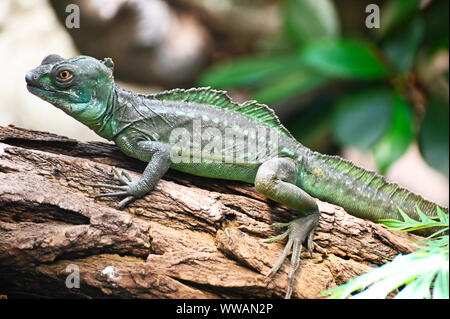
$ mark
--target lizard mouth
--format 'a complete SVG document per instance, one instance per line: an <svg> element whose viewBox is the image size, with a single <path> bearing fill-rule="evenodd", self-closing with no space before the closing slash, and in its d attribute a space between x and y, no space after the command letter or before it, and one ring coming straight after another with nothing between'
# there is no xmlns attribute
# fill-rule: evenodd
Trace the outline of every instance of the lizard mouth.
<svg viewBox="0 0 450 319"><path fill-rule="evenodd" d="M31 93L35 94L36 95L40 95L44 93L49 91L47 90L42 88L31 84L27 84L27 90ZM39 94L40 92L41 94Z"/></svg>
<svg viewBox="0 0 450 319"><path fill-rule="evenodd" d="M62 91L47 87L43 87L35 85L28 83L27 86L28 91L34 94L39 95L50 92L53 93L67 94L67 92Z"/></svg>
<svg viewBox="0 0 450 319"><path fill-rule="evenodd" d="M61 93L56 90L49 88L39 86L31 84L27 84L27 90L34 95L35 95L46 101L47 101L55 105L56 101L55 98L58 93Z"/></svg>
<svg viewBox="0 0 450 319"><path fill-rule="evenodd" d="M55 92L57 91L47 88L46 88L28 83L27 85L27 89L31 92L35 91L46 92Z"/></svg>

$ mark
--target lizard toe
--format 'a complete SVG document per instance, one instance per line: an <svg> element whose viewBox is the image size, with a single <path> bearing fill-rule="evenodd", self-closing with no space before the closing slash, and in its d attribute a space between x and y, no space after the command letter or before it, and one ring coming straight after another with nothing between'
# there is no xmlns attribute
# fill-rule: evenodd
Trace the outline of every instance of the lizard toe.
<svg viewBox="0 0 450 319"><path fill-rule="evenodd" d="M306 244L311 254L313 249L313 243L312 238L318 223L318 214L311 214L306 216L298 218L290 222L282 225L288 227L288 230L282 234L265 240L264 242L274 242L282 239L288 236L288 240L281 255L274 266L270 270L267 276L272 276L277 272L287 257L290 251L292 250L291 263L288 275L288 285L285 298L290 298L293 288L295 278L295 274L300 262L300 256L302 248L302 243Z"/></svg>

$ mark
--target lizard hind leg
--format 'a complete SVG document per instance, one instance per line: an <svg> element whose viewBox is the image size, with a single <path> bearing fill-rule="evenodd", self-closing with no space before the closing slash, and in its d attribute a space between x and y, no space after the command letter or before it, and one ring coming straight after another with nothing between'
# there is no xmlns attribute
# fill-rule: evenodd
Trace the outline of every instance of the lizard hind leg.
<svg viewBox="0 0 450 319"><path fill-rule="evenodd" d="M274 227L287 227L287 231L282 234L265 240L265 242L273 242L288 237L288 240L283 252L276 263L269 272L268 276L275 274L281 266L292 248L291 265L288 275L288 285L285 298L290 298L295 278L294 276L299 264L301 250L303 242L307 244L308 249L312 254L313 244L312 237L317 226L319 217L318 206L312 197L296 185L298 171L296 162L289 158L274 158L267 161L260 166L256 175L255 182L255 188L264 195L273 200L295 209L299 212L300 216L288 223L275 223Z"/></svg>

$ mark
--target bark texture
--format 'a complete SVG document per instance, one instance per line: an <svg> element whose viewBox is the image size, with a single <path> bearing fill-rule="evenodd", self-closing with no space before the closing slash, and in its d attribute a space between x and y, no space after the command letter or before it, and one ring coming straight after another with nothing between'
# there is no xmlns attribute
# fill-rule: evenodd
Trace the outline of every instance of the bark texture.
<svg viewBox="0 0 450 319"><path fill-rule="evenodd" d="M261 239L277 235L270 223L289 221L295 216L294 212L259 195L250 184L202 178L171 171L158 184L153 192L120 211L113 208L118 199L93 199L99 191L91 186L97 183L110 183L115 180L111 167L124 169L137 179L145 164L125 156L113 145L102 143L83 143L61 136L12 126L0 127L0 294L10 297L155 298L273 298L284 297L287 282L288 260L274 278L266 278L265 275L281 253L284 243L264 244ZM386 263L397 254L410 252L415 249L410 240L416 236L388 231L383 226L351 216L341 208L324 202L319 202L321 213L319 226L315 234L315 248L312 258L304 251L294 287L293 298L318 298L321 292L369 270L371 266ZM74 268L79 270L81 288L67 288L66 283L73 283Z"/></svg>

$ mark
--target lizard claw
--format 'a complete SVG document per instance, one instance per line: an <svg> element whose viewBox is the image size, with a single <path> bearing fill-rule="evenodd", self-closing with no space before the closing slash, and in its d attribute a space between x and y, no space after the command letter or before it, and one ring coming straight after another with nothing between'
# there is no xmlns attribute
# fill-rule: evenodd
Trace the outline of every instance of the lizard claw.
<svg viewBox="0 0 450 319"><path fill-rule="evenodd" d="M285 298L289 299L291 295L294 282L294 275L299 265L301 249L302 249L302 243L306 241L307 246L310 253L312 256L313 245L312 236L313 238L314 231L318 223L318 214L312 214L298 218L288 223L281 225L277 223L276 227L283 226L288 227L287 231L280 235L264 240L264 242L274 242L288 237L288 240L281 255L276 263L270 270L266 276L268 277L273 275L277 272L292 249L291 262L291 266L288 275L288 285Z"/></svg>
<svg viewBox="0 0 450 319"><path fill-rule="evenodd" d="M136 190L137 182L133 180L129 174L124 171L120 174L114 166L112 169L115 175L121 184L122 185L104 184L94 184L93 187L99 187L106 188L114 190L118 190L118 192L104 193L100 193L93 198L109 197L122 196L127 196L123 200L119 202L116 206L117 209L122 209L131 202L137 198L141 197ZM126 180L122 177L125 176Z"/></svg>

